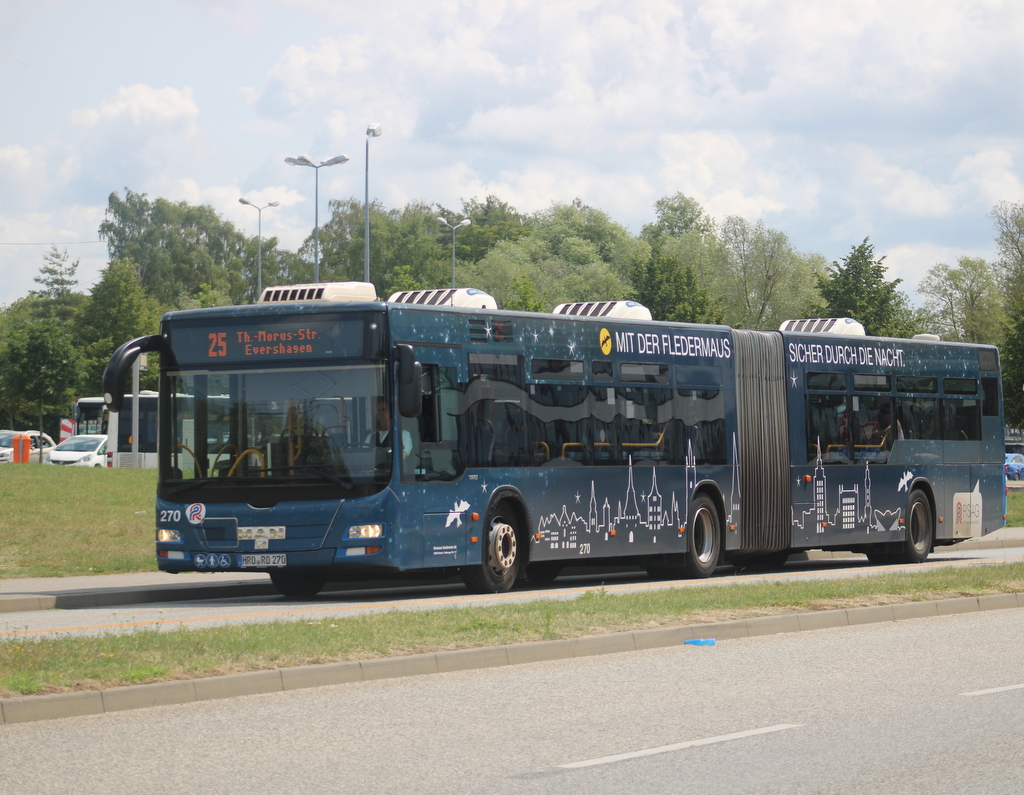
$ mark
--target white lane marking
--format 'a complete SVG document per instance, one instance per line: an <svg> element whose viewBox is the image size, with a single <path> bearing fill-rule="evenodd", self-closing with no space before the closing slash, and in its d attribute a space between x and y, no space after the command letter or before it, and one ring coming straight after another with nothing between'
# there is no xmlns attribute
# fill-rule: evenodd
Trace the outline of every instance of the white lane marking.
<svg viewBox="0 0 1024 795"><path fill-rule="evenodd" d="M1024 684L1015 685L981 690L962 693L961 696L974 696L985 695L1015 690L1024 689Z"/></svg>
<svg viewBox="0 0 1024 795"><path fill-rule="evenodd" d="M559 767L567 769L581 768L611 763L669 752L688 748L724 742L775 732L798 728L801 724L781 724L767 727L663 746L608 756L560 765Z"/></svg>

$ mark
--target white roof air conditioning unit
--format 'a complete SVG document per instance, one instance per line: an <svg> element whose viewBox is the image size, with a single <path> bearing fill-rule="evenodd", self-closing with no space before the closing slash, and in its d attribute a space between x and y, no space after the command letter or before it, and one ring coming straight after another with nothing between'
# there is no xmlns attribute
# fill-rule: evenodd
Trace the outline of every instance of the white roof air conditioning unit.
<svg viewBox="0 0 1024 795"><path fill-rule="evenodd" d="M783 322L779 331L841 335L848 336L865 336L865 330L861 323L848 317L841 318L820 318L788 320Z"/></svg>
<svg viewBox="0 0 1024 795"><path fill-rule="evenodd" d="M334 282L314 284L303 284L265 288L260 298L260 303L296 302L301 301L345 302L357 303L374 302L378 300L374 285L368 282L350 281L348 282Z"/></svg>
<svg viewBox="0 0 1024 795"><path fill-rule="evenodd" d="M554 310L553 314L586 317L640 320L652 320L651 311L645 306L634 301L601 301L599 302L585 302L565 303L557 305Z"/></svg>
<svg viewBox="0 0 1024 795"><path fill-rule="evenodd" d="M487 309L497 309L497 303L493 296L478 289L472 288L445 288L429 290L401 291L393 293L388 299L389 303L411 304L425 306L444 306Z"/></svg>

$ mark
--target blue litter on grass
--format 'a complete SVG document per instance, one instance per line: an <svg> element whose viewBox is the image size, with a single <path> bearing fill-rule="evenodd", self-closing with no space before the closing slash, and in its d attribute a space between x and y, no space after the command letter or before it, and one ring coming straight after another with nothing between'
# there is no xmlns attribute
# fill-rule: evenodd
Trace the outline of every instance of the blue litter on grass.
<svg viewBox="0 0 1024 795"><path fill-rule="evenodd" d="M693 639L684 641L684 643L689 645L712 646L716 644L716 640L712 638L707 638L705 639Z"/></svg>

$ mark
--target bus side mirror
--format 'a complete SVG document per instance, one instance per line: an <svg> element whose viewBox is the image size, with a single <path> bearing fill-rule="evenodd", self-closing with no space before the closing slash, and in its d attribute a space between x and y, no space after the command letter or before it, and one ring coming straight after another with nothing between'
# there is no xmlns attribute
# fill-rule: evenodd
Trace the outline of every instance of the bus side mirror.
<svg viewBox="0 0 1024 795"><path fill-rule="evenodd" d="M158 335L150 335L137 338L123 344L114 352L105 369L102 378L102 389L105 402L109 410L116 412L120 411L124 401L126 376L129 370L137 357L142 353L160 351L162 338Z"/></svg>
<svg viewBox="0 0 1024 795"><path fill-rule="evenodd" d="M422 409L422 364L416 360L412 345L400 344L396 346L396 356L398 363L398 406L401 416L411 418L420 416Z"/></svg>

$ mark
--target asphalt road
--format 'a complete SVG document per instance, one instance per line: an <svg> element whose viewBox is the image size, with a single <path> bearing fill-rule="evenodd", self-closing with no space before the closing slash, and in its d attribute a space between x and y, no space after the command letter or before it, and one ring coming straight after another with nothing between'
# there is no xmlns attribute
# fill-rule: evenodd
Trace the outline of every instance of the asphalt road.
<svg viewBox="0 0 1024 795"><path fill-rule="evenodd" d="M1024 738L1024 609L1007 610L723 641L713 646L685 646L472 671L359 683L1 727L0 732L0 793L282 793L563 793L871 793L911 794L1018 793L1024 785L1020 752Z"/></svg>
<svg viewBox="0 0 1024 795"><path fill-rule="evenodd" d="M973 549L939 548L925 564L880 566L869 565L862 556L791 562L777 571L745 573L723 566L713 578L706 580L653 581L640 572L605 572L560 577L552 587L521 587L508 594L470 595L460 581L419 586L373 587L324 593L308 601L286 600L275 593L210 599L191 599L68 610L36 610L0 613L0 640L18 637L37 638L76 635L96 636L142 630L175 630L181 627L202 628L245 623L310 620L398 610L422 610L550 599L568 600L599 587L612 594L769 580L821 579L869 575L892 570L918 572L941 566L967 566L1024 560L1024 547Z"/></svg>

